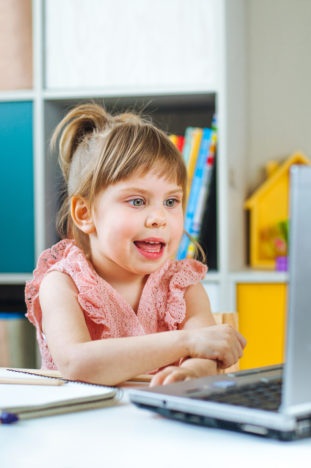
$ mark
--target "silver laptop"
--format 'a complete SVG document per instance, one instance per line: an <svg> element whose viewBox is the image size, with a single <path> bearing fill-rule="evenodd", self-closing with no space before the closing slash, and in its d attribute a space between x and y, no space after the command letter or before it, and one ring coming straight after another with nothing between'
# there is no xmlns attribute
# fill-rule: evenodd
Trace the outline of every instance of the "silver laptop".
<svg viewBox="0 0 311 468"><path fill-rule="evenodd" d="M310 166L297 165L291 167L290 180L291 191L290 202L289 290L287 320L286 361L283 365L260 368L222 375L202 378L158 387L135 389L130 390L130 400L140 407L154 411L164 416L185 422L233 430L286 440L311 436L311 170Z"/></svg>

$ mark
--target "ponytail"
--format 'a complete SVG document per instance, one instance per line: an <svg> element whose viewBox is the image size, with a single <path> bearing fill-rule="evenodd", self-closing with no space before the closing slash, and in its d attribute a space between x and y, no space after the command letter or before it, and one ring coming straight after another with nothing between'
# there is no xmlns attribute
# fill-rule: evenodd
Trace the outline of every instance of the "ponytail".
<svg viewBox="0 0 311 468"><path fill-rule="evenodd" d="M57 126L51 138L51 148L55 149L56 143L59 136L61 134L59 142L59 163L66 183L68 183L70 171L70 167L75 153L80 144L87 140L92 135L100 132L111 123L111 117L101 106L94 104L84 104L72 109L62 120Z"/></svg>

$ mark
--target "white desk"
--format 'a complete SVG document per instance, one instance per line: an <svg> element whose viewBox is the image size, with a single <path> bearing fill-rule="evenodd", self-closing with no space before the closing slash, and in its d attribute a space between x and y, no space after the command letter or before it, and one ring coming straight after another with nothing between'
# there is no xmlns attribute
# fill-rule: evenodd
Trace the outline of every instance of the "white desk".
<svg viewBox="0 0 311 468"><path fill-rule="evenodd" d="M81 468L109 467L188 468L216 467L261 468L295 468L311 466L311 439L287 443L219 430L195 426L173 421L159 417L151 412L139 409L127 402L126 392L123 400L114 406L95 410L22 421L8 426L0 425L0 468Z"/></svg>

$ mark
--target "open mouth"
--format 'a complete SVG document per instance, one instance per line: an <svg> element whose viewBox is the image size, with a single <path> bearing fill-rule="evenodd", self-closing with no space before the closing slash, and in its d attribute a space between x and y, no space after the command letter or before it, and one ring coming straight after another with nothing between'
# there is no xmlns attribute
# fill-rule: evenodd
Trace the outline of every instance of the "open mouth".
<svg viewBox="0 0 311 468"><path fill-rule="evenodd" d="M134 243L138 251L144 256L148 258L157 258L161 256L164 250L165 244L164 242L156 240L143 240L139 241L134 241Z"/></svg>

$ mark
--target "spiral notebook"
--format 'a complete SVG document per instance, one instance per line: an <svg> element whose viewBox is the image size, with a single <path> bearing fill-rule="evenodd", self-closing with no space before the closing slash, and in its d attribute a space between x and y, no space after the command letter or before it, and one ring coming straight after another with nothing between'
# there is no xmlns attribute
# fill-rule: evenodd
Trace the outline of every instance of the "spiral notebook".
<svg viewBox="0 0 311 468"><path fill-rule="evenodd" d="M9 424L24 419L47 416L103 407L116 403L119 390L115 388L99 385L75 381L70 381L49 375L45 376L41 373L40 375L31 374L28 372L13 372L7 369L1 368L0 374L0 392L0 424ZM47 385L42 382L42 378L47 380Z"/></svg>

